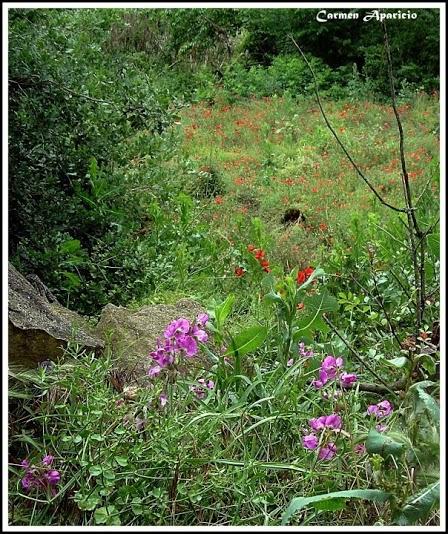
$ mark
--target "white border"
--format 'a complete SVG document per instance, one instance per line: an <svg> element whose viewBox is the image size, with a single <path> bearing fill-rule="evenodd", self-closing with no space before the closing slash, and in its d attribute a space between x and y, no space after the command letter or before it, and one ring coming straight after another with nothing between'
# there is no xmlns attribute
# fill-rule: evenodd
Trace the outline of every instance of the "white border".
<svg viewBox="0 0 448 534"><path fill-rule="evenodd" d="M3 201L2 221L3 225L3 265L2 280L3 284L2 303L4 312L2 316L3 338L3 446L3 522L2 530L6 532L89 531L188 531L241 531L245 530L254 531L327 531L342 530L354 532L365 531L386 531L409 532L418 531L445 532L446 524L446 460L445 456L446 436L445 420L446 398L445 382L446 364L446 332L445 328L446 288L445 270L446 266L446 218L446 186L445 181L446 159L444 147L446 146L446 82L445 78L446 68L446 33L445 22L446 12L445 3L437 2L357 2L353 3L305 2L259 2L255 3L239 2L184 2L178 3L168 2L24 2L6 2L2 4L3 26L3 88L2 100L4 113L3 118L3 181L2 185ZM8 525L7 496L8 492L7 481L8 464L7 449L7 333L8 329L7 312L7 300L8 214L8 122L7 103L8 43L7 35L8 21L8 8L57 8L69 8L250 8L254 9L267 8L326 8L337 9L360 8L391 8L415 10L421 8L433 8L440 9L440 159L441 261L441 299L440 303L441 341L441 361L440 365L441 383L441 411L440 458L441 464L440 527L396 527L392 526L376 527L323 526L315 527L198 527L191 526L179 527L84 527L68 526L16 527Z"/></svg>

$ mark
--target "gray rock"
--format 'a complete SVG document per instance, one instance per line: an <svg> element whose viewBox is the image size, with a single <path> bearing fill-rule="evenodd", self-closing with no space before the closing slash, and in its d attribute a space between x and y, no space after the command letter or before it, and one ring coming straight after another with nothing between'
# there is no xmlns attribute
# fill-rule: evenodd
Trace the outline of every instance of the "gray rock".
<svg viewBox="0 0 448 534"><path fill-rule="evenodd" d="M8 349L9 365L30 368L35 367L41 362L47 360L56 360L63 355L64 349L69 341L76 343L82 347L90 349L100 354L105 344L95 333L87 321L76 313L62 306L56 302L49 302L44 294L38 290L10 264L8 264L8 332L9 338Z"/></svg>
<svg viewBox="0 0 448 534"><path fill-rule="evenodd" d="M131 371L134 378L145 374L152 361L148 356L150 351L155 349L158 338L162 338L166 326L173 320L184 317L191 321L200 313L206 312L197 302L187 299L181 299L176 304L170 305L161 304L144 306L137 310L133 310L123 307L118 307L112 304L107 304L103 309L96 330L97 334L105 340L119 358L119 368ZM199 356L180 363L179 371L185 371L189 369L183 369L183 362L190 369L204 368L210 365L205 356Z"/></svg>

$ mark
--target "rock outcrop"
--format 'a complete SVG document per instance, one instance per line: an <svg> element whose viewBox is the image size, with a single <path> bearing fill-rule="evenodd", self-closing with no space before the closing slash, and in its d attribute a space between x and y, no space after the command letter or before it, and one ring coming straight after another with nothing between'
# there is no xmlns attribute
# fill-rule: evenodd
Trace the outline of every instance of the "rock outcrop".
<svg viewBox="0 0 448 534"><path fill-rule="evenodd" d="M76 343L80 346L94 351L99 355L105 345L83 317L55 302L49 302L44 294L34 286L9 263L8 268L8 351L9 365L30 368L45 360L56 360L64 354L64 349L69 341Z"/></svg>

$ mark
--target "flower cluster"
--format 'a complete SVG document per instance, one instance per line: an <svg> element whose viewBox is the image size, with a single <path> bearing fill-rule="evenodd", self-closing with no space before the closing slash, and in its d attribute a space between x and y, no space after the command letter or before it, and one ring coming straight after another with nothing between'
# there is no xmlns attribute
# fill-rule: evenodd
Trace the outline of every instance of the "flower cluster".
<svg viewBox="0 0 448 534"><path fill-rule="evenodd" d="M314 352L311 350L306 350L305 344L302 342L301 341L298 345L299 351L299 355L305 358L309 358L314 356Z"/></svg>
<svg viewBox="0 0 448 534"><path fill-rule="evenodd" d="M314 272L314 268L310 266L304 269L305 270L298 271L297 276L297 284L300 285L304 284L312 274Z"/></svg>
<svg viewBox="0 0 448 534"><path fill-rule="evenodd" d="M383 400L377 404L369 405L366 413L369 415L373 415L377 420L382 419L389 416L393 411L393 405L387 400ZM376 426L376 430L379 432L383 432L387 430L388 427L383 423L378 423Z"/></svg>
<svg viewBox="0 0 448 534"><path fill-rule="evenodd" d="M308 423L312 431L312 432L304 436L302 442L305 449L314 450L319 447L318 458L321 460L329 460L333 458L337 452L337 448L334 442L329 439L324 439L324 434L323 432L320 438L315 434L326 430L333 431L341 430L342 425L342 421L340 416L336 414L331 414L331 415L310 419Z"/></svg>
<svg viewBox="0 0 448 534"><path fill-rule="evenodd" d="M328 355L322 362L319 371L319 379L313 379L312 384L316 389L320 389L330 381L338 378L342 387L349 387L357 381L357 375L353 373L340 372L344 365L344 361L341 357L335 358L334 356Z"/></svg>
<svg viewBox="0 0 448 534"><path fill-rule="evenodd" d="M164 333L164 341L158 340L156 349L149 354L157 364L148 370L148 375L152 378L158 376L163 368L173 364L177 353L190 358L194 357L198 351L198 342L204 343L208 340L208 336L206 332L203 328L209 320L208 314L199 314L195 321L191 324L186 318L180 318L171 322L166 329Z"/></svg>
<svg viewBox="0 0 448 534"><path fill-rule="evenodd" d="M215 385L213 381L211 380L206 381L204 378L200 378L202 379L198 379L199 386L193 386L195 385L190 386L190 390L195 394L198 399L202 399L206 396L207 390L211 390L214 389Z"/></svg>
<svg viewBox="0 0 448 534"><path fill-rule="evenodd" d="M255 246L251 244L247 245L247 249L254 257L258 262L261 268L262 268L264 272L269 273L271 270L269 265L269 261L266 258L265 252L264 250L255 248Z"/></svg>
<svg viewBox="0 0 448 534"><path fill-rule="evenodd" d="M50 490L53 495L55 495L56 491L55 487L61 479L61 476L59 472L51 467L55 458L51 455L47 454L42 459L40 465L31 465L28 459L24 459L21 463L21 467L26 471L21 481L22 486L24 490L29 491L34 488L44 490Z"/></svg>

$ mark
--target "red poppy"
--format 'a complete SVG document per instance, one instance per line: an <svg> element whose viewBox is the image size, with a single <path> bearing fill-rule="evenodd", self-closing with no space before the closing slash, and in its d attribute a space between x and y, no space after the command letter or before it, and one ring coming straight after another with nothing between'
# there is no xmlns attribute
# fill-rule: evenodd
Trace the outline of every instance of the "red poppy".
<svg viewBox="0 0 448 534"><path fill-rule="evenodd" d="M256 250L254 250L254 255L257 260L263 259L265 255L265 253L262 249Z"/></svg>
<svg viewBox="0 0 448 534"><path fill-rule="evenodd" d="M249 252L253 252L255 250L255 246L253 244L249 244L247 247L247 249Z"/></svg>
<svg viewBox="0 0 448 534"><path fill-rule="evenodd" d="M236 277L241 277L245 274L245 270L241 267L236 267L234 271Z"/></svg>
<svg viewBox="0 0 448 534"><path fill-rule="evenodd" d="M310 266L299 272L297 274L297 282L300 286L301 285L311 276L315 269Z"/></svg>
<svg viewBox="0 0 448 534"><path fill-rule="evenodd" d="M264 268L269 267L269 261L267 260L263 260L260 262L260 266Z"/></svg>
<svg viewBox="0 0 448 534"><path fill-rule="evenodd" d="M215 203L219 205L223 203L223 199L222 196L217 196L215 199Z"/></svg>

